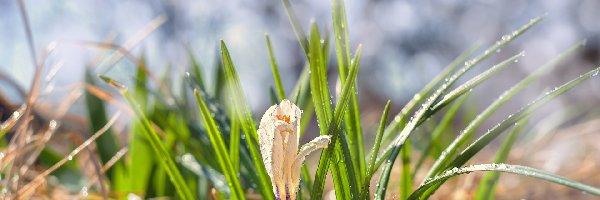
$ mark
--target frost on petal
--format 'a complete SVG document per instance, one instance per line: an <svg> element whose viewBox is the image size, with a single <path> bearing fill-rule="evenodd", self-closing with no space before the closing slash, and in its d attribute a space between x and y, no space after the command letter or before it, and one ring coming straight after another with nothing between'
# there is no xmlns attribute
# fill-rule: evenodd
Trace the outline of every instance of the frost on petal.
<svg viewBox="0 0 600 200"><path fill-rule="evenodd" d="M300 179L300 173L301 167L304 161L306 156L307 156L314 151L322 148L326 148L330 141L331 136L327 135L323 135L314 139L308 143L302 146L293 163L291 171L291 176L289 181L291 185L290 184L290 188L295 195L296 190L297 191Z"/></svg>
<svg viewBox="0 0 600 200"><path fill-rule="evenodd" d="M295 161L296 162L302 163L307 155L311 153L316 150L323 148L326 148L330 141L331 137L332 136L327 135L323 135L314 139L308 143L304 145L303 145L299 152Z"/></svg>
<svg viewBox="0 0 600 200"><path fill-rule="evenodd" d="M277 105L272 106L266 111L261 120L258 131L257 130L259 141L260 149L265 167L268 174L271 178L273 177L272 168L272 154L274 135L274 131L275 127L272 119Z"/></svg>
<svg viewBox="0 0 600 200"><path fill-rule="evenodd" d="M271 106L262 117L258 132L260 141L261 153L268 173L271 178L273 185L273 190L277 198L295 199L300 171L295 169L294 165L298 160L298 150L300 122L301 116L301 111L296 105L285 99L278 105ZM308 149L303 147L305 154L301 152L302 158L299 165L301 165L306 155L312 151L311 148L322 148L319 141L316 140L304 146L309 147Z"/></svg>
<svg viewBox="0 0 600 200"><path fill-rule="evenodd" d="M272 183L274 186L274 191L277 196L285 196L286 192L286 185L284 179L284 174L285 174L283 161L286 157L283 147L283 139L280 134L275 134L273 141L272 162Z"/></svg>

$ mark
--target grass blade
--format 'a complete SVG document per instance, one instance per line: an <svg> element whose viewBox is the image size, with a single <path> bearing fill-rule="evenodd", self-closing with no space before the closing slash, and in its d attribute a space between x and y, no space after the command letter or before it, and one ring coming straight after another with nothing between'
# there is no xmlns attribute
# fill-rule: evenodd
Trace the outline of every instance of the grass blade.
<svg viewBox="0 0 600 200"><path fill-rule="evenodd" d="M514 114L495 126L480 137L459 154L445 169L462 166L464 164L471 158L505 130L510 127L515 123L532 113L535 110L546 103L581 83L583 81L598 74L600 68L596 68L566 83L559 87L557 87L551 91L546 93L541 97L530 103L518 112ZM440 185L435 185L437 186L426 192L428 192L427 196L433 193Z"/></svg>
<svg viewBox="0 0 600 200"><path fill-rule="evenodd" d="M225 90L226 80L226 76L223 65L222 60L219 56L218 52L215 56L215 77L213 87L213 96L217 99L221 101L224 95L223 93Z"/></svg>
<svg viewBox="0 0 600 200"><path fill-rule="evenodd" d="M524 52L522 52L513 56L490 68L484 72L474 77L468 81L451 91L447 94L435 105L433 107L431 112L434 112L444 106L451 102L457 98L461 95L467 92L473 88L497 73L502 70L509 66L513 63L517 62L519 58L525 56Z"/></svg>
<svg viewBox="0 0 600 200"><path fill-rule="evenodd" d="M406 104L385 129L384 134L383 144L389 143L393 138L396 135L392 133L402 129L406 123L407 115L415 109L425 98L422 98L430 94L434 87L439 85L442 81L450 76L461 64L465 62L470 55L478 48L476 47L471 47L456 58L441 72L425 86L422 90L415 94L411 100Z"/></svg>
<svg viewBox="0 0 600 200"><path fill-rule="evenodd" d="M96 132L100 130L108 121L105 108L104 103L101 99L95 96L86 89L85 94L86 108L88 112L88 117L90 125L91 132ZM116 145L118 144L117 140L110 129L109 129L95 141L97 150L102 163L106 163L121 149ZM86 69L85 78L86 84L92 85L96 85L94 78L89 69ZM107 177L112 180L113 170L115 168L109 168L106 172ZM117 165L120 165L124 162L118 162Z"/></svg>
<svg viewBox="0 0 600 200"><path fill-rule="evenodd" d="M486 172L484 176L480 182L478 189L475 195L475 200L493 200L495 191L500 175L500 173L492 171L490 172ZM524 118L514 126L514 127L511 131L506 137L495 159L494 163L505 163L507 159L511 149L518 136L527 123L528 118Z"/></svg>
<svg viewBox="0 0 600 200"><path fill-rule="evenodd" d="M327 67L324 63L320 35L316 23L311 22L310 47L310 52L309 59L311 76L310 81L311 91L318 121L319 123L320 135L328 134L328 130L332 120L333 112L331 106L330 94L327 81ZM342 165L338 165L344 158L342 151L343 149L340 145L336 145L339 133L332 137L329 147L332 149L326 149L322 152L335 152L329 157L333 156L336 161L339 161L330 163L333 165L331 170L335 188L336 195L342 198L350 198L349 193L343 191L351 191L346 181L351 176L347 176L347 171ZM315 177L315 183L312 187L316 187L320 185ZM323 168L319 167L316 173L319 173L319 169L325 169L327 172L327 167ZM318 191L318 188L313 188L313 191ZM324 162L325 165L329 165L329 162ZM321 167L321 161L319 165Z"/></svg>
<svg viewBox="0 0 600 200"><path fill-rule="evenodd" d="M504 130L525 117L532 112L538 108L551 100L573 88L589 78L597 75L600 68L596 68L566 83L559 87L557 87L550 91L545 93L543 96L534 101L530 103L515 114L511 115L505 120L480 137L473 143L460 153L460 154L453 162L449 167L452 167L464 164L469 159L476 153L480 150L490 142Z"/></svg>
<svg viewBox="0 0 600 200"><path fill-rule="evenodd" d="M275 58L270 39L268 34L265 34L265 38L266 38L269 55L271 64L271 68L273 75L277 92L279 99L285 99L286 97L285 92L283 88L283 84L282 84L278 68Z"/></svg>
<svg viewBox="0 0 600 200"><path fill-rule="evenodd" d="M384 198L390 173L395 160L406 140L417 126L429 116L433 114L429 109L440 96L444 92L456 81L463 75L473 67L485 59L492 55L493 52L503 47L517 37L537 23L544 17L540 16L531 20L530 22L519 29L508 35L504 35L501 40L487 50L482 54L475 58L466 62L465 63L464 67L457 71L450 77L424 102L419 110L415 112L415 114L402 130L388 149L391 151L383 166L382 173L375 198L376 199Z"/></svg>
<svg viewBox="0 0 600 200"><path fill-rule="evenodd" d="M358 185L362 185L362 181L366 174L366 168L364 151L358 103L356 92L357 88L353 87L355 91L351 95L350 104L345 115L345 126L348 136L348 140L350 147L350 153L353 159L351 160L354 168ZM332 10L333 18L334 36L336 44L336 51L341 83L345 85L345 81L351 62L350 48L349 41L348 26L346 18L344 0L332 0Z"/></svg>
<svg viewBox="0 0 600 200"><path fill-rule="evenodd" d="M304 184L305 189L306 189L308 194L311 194L313 183L311 179L311 175L305 163L302 168L302 176ZM300 191L299 193L301 193Z"/></svg>
<svg viewBox="0 0 600 200"><path fill-rule="evenodd" d="M520 175L527 176L555 183L583 191L593 195L600 196L600 189L560 176L544 171L537 169L524 166L503 164L481 164L460 168L456 168L449 170L434 178L427 181L416 190L408 199L423 199L422 194L429 188L452 177L473 172L482 171L493 171L517 174Z"/></svg>
<svg viewBox="0 0 600 200"><path fill-rule="evenodd" d="M401 158L402 164L400 189L400 199L405 199L408 197L412 190L412 183L413 185L412 175L410 167L410 139L408 139L403 147L401 151Z"/></svg>
<svg viewBox="0 0 600 200"><path fill-rule="evenodd" d="M320 134L326 134L332 119L333 113L331 106L330 92L328 87L327 76L327 67L324 65L319 32L316 24L312 21L311 26L311 36L309 61L310 63L310 86L317 117L319 124Z"/></svg>
<svg viewBox="0 0 600 200"><path fill-rule="evenodd" d="M415 176L425 160L425 159L429 154L435 144L435 142L440 141L440 136L441 138L442 133L446 132L448 127L457 114L459 109L464 103L469 96L468 94L461 97L453 103L453 105L447 110L442 119L438 124L434 130L433 130L431 138L424 149L422 155L418 160L413 173L413 177Z"/></svg>
<svg viewBox="0 0 600 200"><path fill-rule="evenodd" d="M205 83L203 79L203 72L199 62L197 61L195 56L193 54L192 50L189 48L187 49L189 57L191 63L194 76L198 82L202 90L206 91Z"/></svg>
<svg viewBox="0 0 600 200"><path fill-rule="evenodd" d="M521 35L526 31L541 21L547 14L543 15L532 19L528 23L524 25L520 28L514 31L510 34L505 35L493 45L487 49L481 54L475 58L465 62L463 68L457 71L450 77L440 76L445 73L449 74L453 71L447 70L440 74L431 82L420 92L416 94L413 98L415 101L411 100L401 111L388 126L384 134L387 135L390 133L402 129L401 125L405 123L406 117L409 112L416 107L419 103L423 101L422 97L426 96L428 92L425 94L423 90L428 89L430 90L438 84L432 84L437 81L438 83L447 78L451 80L446 81L446 85L450 85L470 69L482 61L486 59L492 55L498 50L502 48L515 39ZM454 68L461 64L459 62L454 62L447 68ZM458 57L455 61L459 60ZM428 88L429 85L432 88ZM391 134L389 137L392 138ZM388 138L386 136L386 141ZM465 53L464 55L469 53Z"/></svg>
<svg viewBox="0 0 600 200"><path fill-rule="evenodd" d="M346 106L349 101L350 94L354 85L360 64L361 47L359 46L356 53L352 68L350 69L346 82L343 86L341 94L336 106L333 117L330 124L324 124L328 127L327 134L332 136L331 141L328 148L324 149L321 154L319 163L315 177L311 199L321 199L323 194L323 188L331 157L332 157L333 153L340 131L343 114L346 110ZM314 72L311 73L311 89L314 87L319 87L318 83L319 81ZM356 183L352 186L353 179L350 179L349 188L350 189L349 193L353 193L357 192ZM316 101L320 100L315 95L317 88L313 89L313 99ZM322 104L315 102L315 107ZM325 119L319 119L319 122L323 121ZM356 193L351 195L357 195Z"/></svg>
<svg viewBox="0 0 600 200"><path fill-rule="evenodd" d="M426 177L431 178L442 170L452 157L458 150L486 119L490 117L498 109L514 96L524 89L532 82L551 69L555 66L562 60L579 48L583 43L583 41L578 43L560 55L545 64L521 81L506 91L483 111L472 121L467 126L461 133L442 153L430 169Z"/></svg>
<svg viewBox="0 0 600 200"><path fill-rule="evenodd" d="M302 27L296 15L292 5L289 0L282 0L282 2L293 29L296 36L302 49L303 50L306 57L308 58L309 54L309 42L307 38L308 38L304 32Z"/></svg>
<svg viewBox="0 0 600 200"><path fill-rule="evenodd" d="M148 119L140 108L138 103L131 94L128 89L124 85L109 78L101 75L99 77L112 86L117 88L119 91L125 98L136 115L139 119L142 124L144 132L151 145L157 156L161 158L159 162L166 171L174 185L177 192L182 199L195 199L191 191L187 186L181 174L176 166L174 161L170 153L161 141Z"/></svg>
<svg viewBox="0 0 600 200"><path fill-rule="evenodd" d="M240 142L241 138L240 127L240 122L237 120L231 120L230 133L230 137L229 154L234 171L239 171L240 167Z"/></svg>
<svg viewBox="0 0 600 200"><path fill-rule="evenodd" d="M268 175L261 156L258 145L258 140L257 131L243 91L235 67L225 44L224 41L221 41L221 47L224 71L225 71L226 81L231 95L236 98L231 98L232 100L233 109L236 113L233 120L239 120L246 139L247 145L258 174L259 182L257 184L261 193L265 199L274 199L270 177Z"/></svg>
<svg viewBox="0 0 600 200"><path fill-rule="evenodd" d="M229 156L224 142L221 136L221 132L219 131L215 122L203 98L199 94L198 90L194 90L194 94L197 102L197 105L210 138L212 144L215 149L217 159L226 178L232 194L232 199L245 199L245 197L237 176L237 173L234 168L232 161Z"/></svg>
<svg viewBox="0 0 600 200"><path fill-rule="evenodd" d="M377 168L375 168L375 164L378 152L380 147L383 134L389 111L391 102L392 101L388 100L385 106L384 110L380 119L379 127L376 136L373 146L371 150L369 162L367 166L367 173L363 181L360 197L359 199L367 199L367 195L369 194L370 181Z"/></svg>

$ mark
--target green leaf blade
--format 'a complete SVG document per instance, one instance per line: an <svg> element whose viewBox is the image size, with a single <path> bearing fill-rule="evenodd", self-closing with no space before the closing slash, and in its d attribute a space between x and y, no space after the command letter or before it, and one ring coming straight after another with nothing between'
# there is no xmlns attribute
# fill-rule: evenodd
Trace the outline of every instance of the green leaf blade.
<svg viewBox="0 0 600 200"><path fill-rule="evenodd" d="M327 134L332 136L328 148L324 149L321 154L313 186L313 190L311 195L311 199L321 199L323 194L323 190L325 179L328 169L330 160L333 155L336 144L340 133L341 125L343 118L343 114L346 110L347 105L350 99L350 94L354 86L360 65L361 46L359 46L355 57L355 62L349 72L346 83L342 88L342 92L336 106L331 124L328 127ZM350 186L349 192L355 193L359 190L351 178L347 186ZM317 79L315 78L313 73L310 79ZM351 194L355 197L359 194ZM315 99L314 95L313 91L313 98ZM319 121L323 121L320 118ZM315 108L317 104L315 103ZM312 90L312 83L311 88Z"/></svg>
<svg viewBox="0 0 600 200"><path fill-rule="evenodd" d="M461 168L455 168L442 173L442 175L427 181L416 190L409 198L410 200L417 199L423 199L422 194L431 187L452 177L473 172L482 171L493 171L509 173L527 176L551 182L569 187L583 191L593 195L600 196L600 189L557 175L537 169L524 166L504 164L482 164L469 166Z"/></svg>
<svg viewBox="0 0 600 200"><path fill-rule="evenodd" d="M430 169L426 177L431 178L436 174L443 170L451 158L472 134L476 131L479 126L509 100L521 91L525 89L529 84L554 67L562 60L571 54L583 44L583 40L573 46L569 49L555 58L541 66L540 68L506 91L501 94L499 98L498 98L483 111L472 121L467 126L461 133L441 154Z"/></svg>
<svg viewBox="0 0 600 200"><path fill-rule="evenodd" d="M280 99L285 99L286 97L285 92L283 88L283 83L282 85L281 79L275 57L272 47L270 38L268 34L265 34L270 60L272 73L274 78L275 84L279 98Z"/></svg>
<svg viewBox="0 0 600 200"><path fill-rule="evenodd" d="M375 164L378 152L380 147L383 134L389 111L391 102L392 101L388 100L385 106L381 116L379 125L375 140L373 146L371 150L369 162L367 166L367 173L363 181L360 197L360 199L366 199L369 192L370 184L371 179L376 170Z"/></svg>
<svg viewBox="0 0 600 200"><path fill-rule="evenodd" d="M134 112L134 113L139 119L144 132L146 137L150 142L152 148L157 156L161 158L159 163L166 171L175 187L176 190L180 197L180 198L188 200L195 199L191 191L186 184L170 153L164 145L152 126L150 122L139 105L140 105L134 98L128 90L124 85L109 78L104 76L99 76L109 84L116 87L125 98Z"/></svg>
<svg viewBox="0 0 600 200"><path fill-rule="evenodd" d="M221 41L221 48L224 71L225 71L225 78L230 91L236 98L231 98L232 102L233 108L236 113L233 120L239 120L242 130L246 137L246 141L253 161L256 168L259 180L257 184L261 193L265 199L274 199L274 195L272 191L272 186L270 178L268 175L261 156L258 145L259 145L257 133L252 115L248 106L246 98L243 91L234 65L228 50L224 41Z"/></svg>
<svg viewBox="0 0 600 200"><path fill-rule="evenodd" d="M480 183L477 191L475 194L475 200L487 200L485 199L493 200L496 187L500 176L499 172L492 171L486 172ZM517 138L519 134L525 126L527 124L528 118L524 118L524 119L517 123L506 137L493 163L505 163L507 159L511 149Z"/></svg>
<svg viewBox="0 0 600 200"><path fill-rule="evenodd" d="M544 94L544 95L533 101L516 113L508 116L509 117L489 130L471 144L456 157L445 169L462 166L471 158L504 131L520 120L524 118L543 105L547 103L551 100L564 93L586 80L594 76L599 72L600 68L599 67L584 74ZM441 184L441 183L427 191L426 197L427 196L431 195Z"/></svg>
<svg viewBox="0 0 600 200"><path fill-rule="evenodd" d="M225 146L221 133L218 129L215 121L212 117L210 112L204 100L199 93L198 90L194 90L194 93L196 100L197 105L210 138L212 144L215 150L216 156L219 163L228 183L228 185L233 195L232 194L233 199L245 199L243 191L239 181L231 159Z"/></svg>

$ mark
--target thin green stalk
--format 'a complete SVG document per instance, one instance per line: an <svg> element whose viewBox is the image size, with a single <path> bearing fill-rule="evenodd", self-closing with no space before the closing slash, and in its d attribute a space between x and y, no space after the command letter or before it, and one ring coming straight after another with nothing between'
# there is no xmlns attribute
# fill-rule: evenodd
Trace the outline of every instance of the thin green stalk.
<svg viewBox="0 0 600 200"><path fill-rule="evenodd" d="M511 34L505 35L494 45L488 49L482 54L475 58L466 62L465 65L451 76L431 95L427 99L415 113L393 142L387 149L391 152L383 165L382 174L379 181L377 192L374 197L377 199L381 199L385 197L386 190L393 164L406 140L417 126L430 116L434 114L430 109L442 94L455 82L463 75L479 63L492 55L493 52L503 47L515 38L539 22L544 16L540 16L531 20L530 22Z"/></svg>
<svg viewBox="0 0 600 200"><path fill-rule="evenodd" d="M515 39L522 35L526 31L541 21L547 14L531 19L528 23L510 34L505 35L493 45L487 49L480 55L464 63L464 67L454 73L451 77L447 76L455 70L461 63L456 61L460 60L458 58L450 64L444 72L440 74L422 90L413 97L414 101L412 100L402 109L386 129L384 135L401 129L401 125L408 113L413 109L421 102L424 101L424 97L436 86L443 80L447 80L445 84L450 85L456 80L470 69L482 61L486 59ZM464 55L471 54L468 50ZM393 136L386 136L386 140ZM427 89L429 91L423 91Z"/></svg>
<svg viewBox="0 0 600 200"><path fill-rule="evenodd" d="M407 115L415 109L418 105L426 99L424 97L429 95L433 91L434 87L438 86L444 79L449 78L456 69L467 60L467 59L477 48L477 46L473 46L453 60L450 64L447 65L442 72L441 72L434 78L420 91L413 96L411 100L407 103L384 130L384 134L383 144L388 144L396 135L392 134L404 128L407 120Z"/></svg>
<svg viewBox="0 0 600 200"><path fill-rule="evenodd" d="M272 48L270 39L268 34L266 32L265 34L265 38L266 38L269 55L270 58L271 68L273 75L277 92L279 99L285 99L286 97L285 92L283 88L283 84L282 84L278 68L275 58L275 56Z"/></svg>
<svg viewBox="0 0 600 200"><path fill-rule="evenodd" d="M311 199L321 199L323 194L323 188L326 176L329 166L329 162L333 155L334 151L340 131L343 114L345 111L350 98L350 94L355 83L360 61L361 48L359 47L355 55L353 65L349 72L346 82L342 88L342 92L339 99L332 118L330 124L324 124L327 128L326 133L332 136L328 148L324 149L321 155L315 177ZM317 103L319 99L315 95L319 89L315 87L327 87L327 84L319 84L319 80L313 72L311 76L311 87L316 108L324 103ZM356 185L352 186L352 178L348 184L350 187L349 193L354 193L358 191ZM326 118L319 118L319 124L326 120ZM355 198L359 194L352 194ZM317 109L317 113L322 112ZM319 125L323 128L323 125Z"/></svg>
<svg viewBox="0 0 600 200"><path fill-rule="evenodd" d="M402 167L400 179L401 182L400 187L400 199L405 199L408 197L412 190L412 186L413 182L412 175L410 167L410 139L408 139L403 147L401 151L401 155Z"/></svg>
<svg viewBox="0 0 600 200"><path fill-rule="evenodd" d="M233 109L237 113L233 116L233 120L239 120L242 130L245 135L247 146L250 151L251 156L257 171L258 177L259 179L257 184L260 191L264 198L269 200L274 199L274 195L272 191L272 184L265 167L259 150L258 143L257 129L256 129L252 115L249 108L234 65L228 50L223 40L221 42L221 47L224 71L225 71L225 77L230 94L236 98L231 98L233 107Z"/></svg>
<svg viewBox="0 0 600 200"><path fill-rule="evenodd" d="M230 135L229 155L234 171L239 171L240 167L240 142L241 138L240 127L240 122L237 120L231 120Z"/></svg>
<svg viewBox="0 0 600 200"><path fill-rule="evenodd" d="M237 176L237 172L228 153L224 142L221 136L221 133L218 129L215 120L212 118L211 113L208 108L202 97L199 93L195 88L194 93L199 111L202 117L203 121L205 125L216 154L216 158L218 161L224 174L231 192L232 192L232 199L245 199L243 191Z"/></svg>
<svg viewBox="0 0 600 200"><path fill-rule="evenodd" d="M431 139L426 142L428 142L421 156L418 160L413 173L413 178L417 174L426 158L427 158L432 148L437 145L438 146L442 144L436 144L435 142L440 140L442 133L446 132L449 126L454 119L459 110L469 96L470 95L464 95L454 102L454 104L447 110L442 119L435 128L432 133Z"/></svg>
<svg viewBox="0 0 600 200"><path fill-rule="evenodd" d="M282 2L293 29L299 43L307 58L308 58L309 52L309 43L307 37L302 28L295 12L292 5L289 0L282 0Z"/></svg>
<svg viewBox="0 0 600 200"><path fill-rule="evenodd" d="M445 172L440 176L428 180L422 185L408 198L409 200L426 199L426 197L422 196L424 192L438 183L445 181L450 178L463 174L480 171L493 171L509 173L521 175L535 178L551 182L573 188L596 196L600 196L600 189L557 175L537 169L524 166L503 164L485 164L473 165L461 168L454 168Z"/></svg>
<svg viewBox="0 0 600 200"><path fill-rule="evenodd" d="M445 169L462 166L471 158L500 134L517 122L530 114L538 108L545 104L556 97L562 94L586 80L597 75L600 69L600 68L596 68L566 83L559 87L557 87L551 91L545 93L544 95L530 103L515 114L509 115L509 117L489 130L470 145L457 156ZM443 182L442 181L426 191L424 195L427 197L435 192Z"/></svg>
<svg viewBox="0 0 600 200"><path fill-rule="evenodd" d="M199 86L201 89L206 91L205 83L203 79L203 75L202 68L196 58L193 54L192 50L189 48L187 48L189 57L191 63L194 76L198 82Z"/></svg>
<svg viewBox="0 0 600 200"><path fill-rule="evenodd" d="M378 152L380 147L384 129L387 121L391 101L389 99L385 106L380 119L379 127L377 131L375 140L374 141L373 146L371 150L369 162L367 166L367 173L363 181L360 197L359 199L367 199L369 192L370 184L372 176L375 172L377 168L375 164Z"/></svg>
<svg viewBox="0 0 600 200"><path fill-rule="evenodd" d="M480 183L478 189L475 195L475 200L493 200L496 187L500 176L499 172L492 171L486 172ZM514 126L510 133L506 137L493 163L505 163L512 148L518 136L527 123L528 118L524 118Z"/></svg>
<svg viewBox="0 0 600 200"><path fill-rule="evenodd" d="M357 88L354 86L354 91L351 96L350 104L345 115L345 125L348 136L348 142L350 146L350 152L353 159L351 160L357 176L355 177L358 184L362 185L361 181L366 176L366 168L361 126L357 95ZM344 0L331 0L332 8L334 35L336 46L336 52L341 84L345 84L347 73L351 65L351 60L349 40L348 27L345 10Z"/></svg>
<svg viewBox="0 0 600 200"><path fill-rule="evenodd" d="M327 67L324 62L323 57L320 35L316 24L312 21L311 25L309 62L311 75L310 80L311 91L321 134L333 134L328 132L331 128L333 114L327 80ZM353 176L346 174L349 172L342 162L344 159L342 151L348 148L341 148L344 144L338 144L338 137L341 131L338 128L332 137L329 148L325 149L321 155L321 159L318 167L314 185L313 192L321 190L322 193L322 188L316 188L322 185L317 175L324 170L327 171L331 163L331 172L334 183L336 195L342 198L347 199L351 198L351 194L347 191L353 191L349 188L353 186L348 183L348 179L353 180ZM332 155L336 162L328 162ZM340 107L344 108L347 106L338 104L336 110ZM324 160L323 155L330 155ZM338 119L340 126L343 120ZM310 197L313 199L319 199L315 197Z"/></svg>
<svg viewBox="0 0 600 200"><path fill-rule="evenodd" d="M176 166L174 161L170 153L163 144L149 121L139 106L137 102L133 97L129 91L124 85L109 78L101 75L99 77L110 85L118 89L119 91L125 98L134 112L134 113L140 120L143 126L143 129L146 136L154 150L158 158L161 165L166 171L174 185L177 192L182 199L191 200L195 198L191 191L185 183L184 179Z"/></svg>
<svg viewBox="0 0 600 200"><path fill-rule="evenodd" d="M562 60L572 53L582 45L584 41L581 41L563 53L543 65L524 79L509 89L504 92L491 104L472 121L467 126L461 133L442 153L430 169L426 177L427 178L431 178L445 168L446 165L455 153L479 127L479 126L509 100L521 91L525 89L529 84L554 67Z"/></svg>

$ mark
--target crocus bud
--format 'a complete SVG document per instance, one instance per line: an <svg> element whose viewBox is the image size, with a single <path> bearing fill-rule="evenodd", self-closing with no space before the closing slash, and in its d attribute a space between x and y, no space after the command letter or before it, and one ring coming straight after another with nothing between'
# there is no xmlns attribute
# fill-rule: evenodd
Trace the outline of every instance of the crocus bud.
<svg viewBox="0 0 600 200"><path fill-rule="evenodd" d="M317 149L326 148L330 140L330 136L325 135L317 137L310 142L302 146L298 152L301 111L299 108L288 100L284 99L280 104L271 106L262 117L258 131L261 152L267 172L271 179L274 193L277 199L295 200L300 178L301 166L306 156Z"/></svg>

